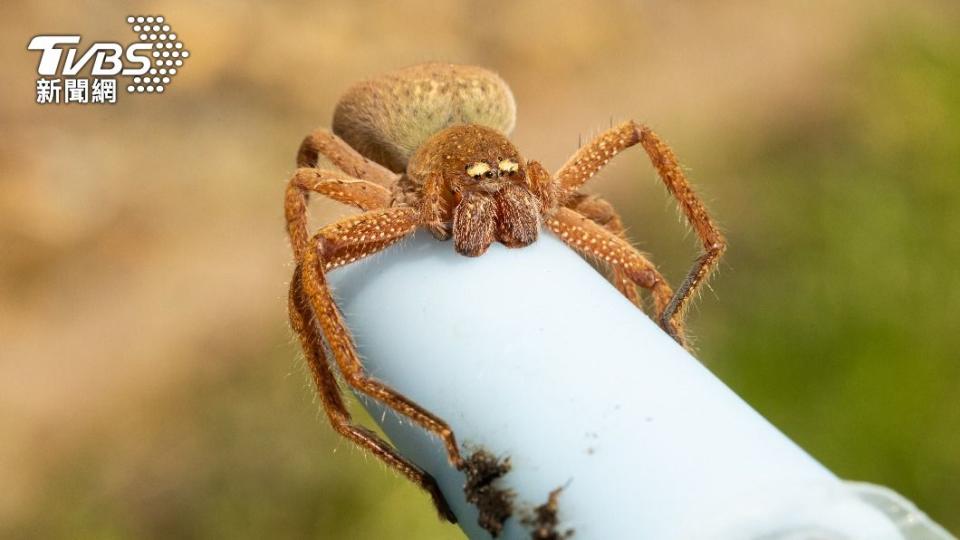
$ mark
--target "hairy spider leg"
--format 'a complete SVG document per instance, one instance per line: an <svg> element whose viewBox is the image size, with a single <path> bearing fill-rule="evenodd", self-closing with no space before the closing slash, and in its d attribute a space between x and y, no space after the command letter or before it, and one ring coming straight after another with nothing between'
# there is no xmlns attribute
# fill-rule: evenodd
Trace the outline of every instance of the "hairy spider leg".
<svg viewBox="0 0 960 540"><path fill-rule="evenodd" d="M530 190L540 201L544 212L551 210L556 208L558 199L558 185L550 174L539 161L532 160L527 162L527 184Z"/></svg>
<svg viewBox="0 0 960 540"><path fill-rule="evenodd" d="M391 199L391 193L387 188L371 182L354 178L337 171L309 168L299 168L289 181L285 196L285 214L288 232L296 259L300 260L307 245L309 235L307 226L308 222L307 208L309 192L314 192L340 202L366 211L389 207Z"/></svg>
<svg viewBox="0 0 960 540"><path fill-rule="evenodd" d="M407 206L372 211L349 217L323 228L311 239L309 248L305 250L302 262L302 284L305 295L309 298L323 334L344 379L351 387L391 408L440 438L445 447L450 463L459 470L464 464L452 429L442 420L385 384L367 375L346 325L327 284L324 267L330 264L348 264L365 257L413 233L419 223L417 211Z"/></svg>
<svg viewBox="0 0 960 540"><path fill-rule="evenodd" d="M443 177L438 174L430 174L423 181L419 206L422 221L424 225L436 239L443 241L449 240L452 235L452 224L446 223L443 218L450 213L449 203L443 198Z"/></svg>
<svg viewBox="0 0 960 540"><path fill-rule="evenodd" d="M357 445L367 450L386 464L429 493L442 519L455 523L456 519L433 477L398 453L393 447L371 430L353 423L351 416L344 403L339 386L324 353L322 340L309 300L304 294L301 278L303 269L298 265L291 280L289 298L289 313L291 326L298 336L323 408L334 430Z"/></svg>
<svg viewBox="0 0 960 540"><path fill-rule="evenodd" d="M660 316L661 327L680 341L677 333L682 324L690 299L715 268L726 247L726 241L713 223L705 207L688 182L672 150L649 128L633 121L628 121L603 133L578 150L556 174L562 202L574 196L578 189L620 152L639 143L645 151L667 189L678 202L682 212L700 240L704 251L698 258Z"/></svg>
<svg viewBox="0 0 960 540"><path fill-rule="evenodd" d="M566 202L565 206L583 215L618 236L628 241L622 219L611 204L603 198L596 196L590 196L578 193ZM606 265L610 268L611 280L624 296L639 308L643 309L643 302L636 285L618 266ZM654 297L654 306L657 322L665 306L666 302L659 302L660 298Z"/></svg>
<svg viewBox="0 0 960 540"><path fill-rule="evenodd" d="M633 284L650 290L658 313L667 306L673 293L669 285L651 262L625 239L583 215L569 208L563 207L546 216L546 225L552 231L566 244L583 255L604 262L616 270ZM665 328L680 344L685 346L685 336L682 321L674 328Z"/></svg>
<svg viewBox="0 0 960 540"><path fill-rule="evenodd" d="M302 168L289 181L285 201L287 227L298 263L291 286L290 309L291 326L299 336L323 406L335 430L359 446L368 449L390 467L398 471L428 492L441 516L451 522L456 520L432 477L405 459L384 441L368 430L354 425L344 407L336 381L323 353L321 333L311 300L304 286L303 264L322 265L323 269L313 272L319 275L319 284L325 293L322 300L332 303L323 273L380 251L402 239L414 230L417 222L414 210L409 208L385 209L390 203L390 191L380 185L350 177L336 171ZM315 243L323 244L324 256L316 261L304 254L317 252L306 248L309 244L307 229L307 197L311 191L369 212L323 228L315 237ZM338 321L349 347L354 347L338 314ZM454 434L441 422L441 433L447 432L451 440ZM395 410L401 411L389 400L380 400ZM390 218L394 214L402 218L397 222ZM341 367L349 384L352 380ZM355 351L351 357L358 362ZM327 341L333 348L333 339Z"/></svg>
<svg viewBox="0 0 960 540"><path fill-rule="evenodd" d="M316 168L319 155L323 156L340 169L349 175L357 178L371 181L384 187L389 187L397 180L398 175L379 164L364 157L339 137L328 130L323 128L318 128L304 138L299 148L297 156L297 167Z"/></svg>

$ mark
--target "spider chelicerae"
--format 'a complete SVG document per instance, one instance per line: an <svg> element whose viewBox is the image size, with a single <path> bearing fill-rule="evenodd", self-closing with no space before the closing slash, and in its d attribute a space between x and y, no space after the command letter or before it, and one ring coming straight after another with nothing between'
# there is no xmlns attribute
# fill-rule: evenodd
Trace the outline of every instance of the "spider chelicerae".
<svg viewBox="0 0 960 540"><path fill-rule="evenodd" d="M479 67L447 64L423 64L399 70L353 86L337 103L332 132L321 128L305 138L297 155L298 169L289 182L284 202L287 227L296 260L289 298L290 323L299 337L322 404L335 430L428 491L443 518L456 521L434 479L370 430L352 422L326 351L330 352L346 384L403 415L441 439L451 464L462 471L467 466L454 434L447 423L382 382L368 376L328 285L326 272L379 252L424 227L440 240L451 240L456 252L471 257L481 256L494 241L516 249L535 242L543 226L580 254L605 264L616 287L639 308L643 306L638 287L650 291L654 319L675 340L685 345L683 318L689 301L715 267L725 248L725 241L685 177L672 151L647 126L629 121L605 131L578 150L558 171L551 175L539 162L525 160L507 137L515 122L515 104L509 88L497 74ZM654 265L628 242L620 216L604 198L582 194L581 188L617 154L637 144L644 149L665 186L696 233L704 249L677 290L673 290ZM307 227L308 194L314 192L363 211L322 228L311 236ZM336 168L317 168L321 156Z"/></svg>

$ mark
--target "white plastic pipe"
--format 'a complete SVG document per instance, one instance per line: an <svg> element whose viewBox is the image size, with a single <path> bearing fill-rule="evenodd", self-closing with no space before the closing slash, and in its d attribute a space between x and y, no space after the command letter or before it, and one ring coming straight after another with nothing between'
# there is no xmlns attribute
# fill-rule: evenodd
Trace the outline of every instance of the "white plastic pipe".
<svg viewBox="0 0 960 540"><path fill-rule="evenodd" d="M943 536L911 536L767 422L615 290L602 276L549 233L527 248L511 250L496 244L483 256L472 259L455 254L451 244L421 234L377 257L331 273L331 281L369 372L448 421L464 447L485 449L510 461L513 469L498 482L515 491L514 516L506 522L502 539L531 538L522 519L559 487L559 533L572 529L574 539L703 539L846 538L892 539L950 537L941 529L923 528ZM490 538L476 523L477 510L463 498L463 475L449 467L438 440L376 403L363 401L402 453L435 475L469 539Z"/></svg>

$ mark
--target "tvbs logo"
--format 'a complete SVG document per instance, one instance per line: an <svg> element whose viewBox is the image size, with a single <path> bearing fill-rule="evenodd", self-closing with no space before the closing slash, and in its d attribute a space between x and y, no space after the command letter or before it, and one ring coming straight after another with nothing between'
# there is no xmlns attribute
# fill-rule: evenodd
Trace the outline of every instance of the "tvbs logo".
<svg viewBox="0 0 960 540"><path fill-rule="evenodd" d="M37 81L37 104L60 104L117 103L117 77L126 77L126 92L131 93L163 93L190 54L162 16L129 16L126 20L140 40L124 46L110 42L95 42L84 49L80 49L81 35L39 35L32 38L27 48L41 53L37 71L40 76ZM90 78L76 76L89 67Z"/></svg>

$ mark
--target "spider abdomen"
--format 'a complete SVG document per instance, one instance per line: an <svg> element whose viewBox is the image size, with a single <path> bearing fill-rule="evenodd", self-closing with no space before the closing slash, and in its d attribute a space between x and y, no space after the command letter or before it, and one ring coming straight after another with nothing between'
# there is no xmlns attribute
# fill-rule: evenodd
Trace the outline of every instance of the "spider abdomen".
<svg viewBox="0 0 960 540"><path fill-rule="evenodd" d="M339 99L334 112L333 131L358 152L396 172L403 172L412 153L432 135L454 124L479 124L508 135L515 125L516 107L512 93L507 85L496 73L481 67L439 63L428 63L397 70L354 85Z"/></svg>

